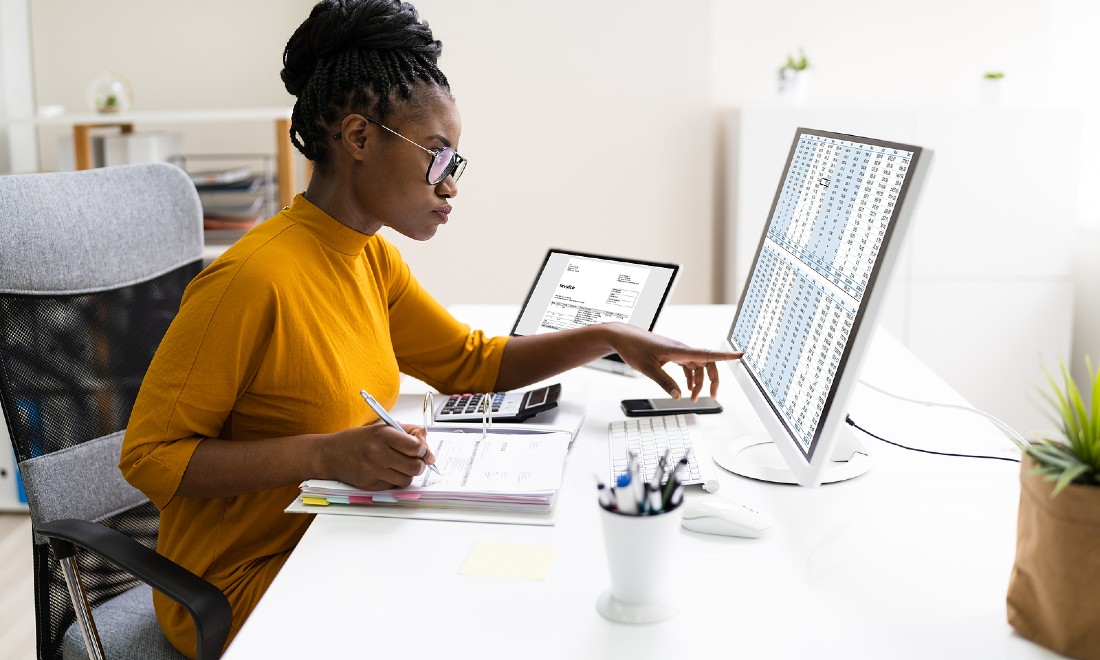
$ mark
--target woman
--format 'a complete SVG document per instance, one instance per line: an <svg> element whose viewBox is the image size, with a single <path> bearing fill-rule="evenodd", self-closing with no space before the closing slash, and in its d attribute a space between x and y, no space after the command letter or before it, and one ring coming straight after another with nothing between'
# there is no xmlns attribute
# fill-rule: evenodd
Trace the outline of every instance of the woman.
<svg viewBox="0 0 1100 660"><path fill-rule="evenodd" d="M425 450L423 427L405 426L410 435L379 423L357 393L364 388L389 408L397 399L401 371L444 391L503 391L522 387L614 352L677 398L681 389L660 367L671 361L682 366L693 399L709 376L712 396L718 387L715 360L736 359L741 354L696 350L623 324L609 324L529 337L487 337L455 320L421 288L396 249L377 233L384 226L416 240L429 240L447 220L465 162L458 154L460 119L446 79L435 64L442 48L411 6L390 0L327 0L317 4L286 45L282 81L295 100L291 133L294 144L316 166L307 190L280 213L252 230L192 282L142 384L124 441L120 469L162 511L158 551L223 589L232 605L235 634L308 526L311 517L282 514L301 481L311 478L335 479L368 489L406 486L434 457ZM194 628L185 610L157 594L154 601L160 623L172 644L186 654L194 654Z"/></svg>

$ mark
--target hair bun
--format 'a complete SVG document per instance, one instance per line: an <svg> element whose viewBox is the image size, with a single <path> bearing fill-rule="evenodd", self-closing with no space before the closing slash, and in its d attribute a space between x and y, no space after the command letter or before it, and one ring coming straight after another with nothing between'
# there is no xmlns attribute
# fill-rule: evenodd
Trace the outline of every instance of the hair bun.
<svg viewBox="0 0 1100 660"><path fill-rule="evenodd" d="M292 35L284 50L284 68L279 75L290 95L298 96L321 61L335 58L349 50L382 52L392 50L401 50L420 54L435 63L442 52L442 44L434 38L427 22L421 21L416 10L411 4L394 0L323 0L313 7L309 16Z"/></svg>

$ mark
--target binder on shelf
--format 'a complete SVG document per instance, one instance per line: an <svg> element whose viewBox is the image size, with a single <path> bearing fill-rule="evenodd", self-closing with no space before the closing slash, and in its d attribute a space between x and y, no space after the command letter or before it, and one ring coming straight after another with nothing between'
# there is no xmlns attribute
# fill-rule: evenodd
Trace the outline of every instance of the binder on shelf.
<svg viewBox="0 0 1100 660"><path fill-rule="evenodd" d="M240 185L245 182L250 182L254 177L252 170L246 166L210 169L189 172L190 177L197 188L224 186Z"/></svg>
<svg viewBox="0 0 1100 660"><path fill-rule="evenodd" d="M250 221L254 223L262 215L265 199L258 197L248 202L238 205L219 203L213 203L203 204L204 217L208 219L220 219L232 221Z"/></svg>
<svg viewBox="0 0 1100 660"><path fill-rule="evenodd" d="M228 186L222 187L196 186L203 209L236 208L250 206L264 201L265 184L257 177L253 177L248 187Z"/></svg>
<svg viewBox="0 0 1100 660"><path fill-rule="evenodd" d="M176 164L189 174L198 192L204 215L205 240L208 244L229 245L239 239L247 230L276 213L276 183L272 156L268 154L189 154L175 159Z"/></svg>

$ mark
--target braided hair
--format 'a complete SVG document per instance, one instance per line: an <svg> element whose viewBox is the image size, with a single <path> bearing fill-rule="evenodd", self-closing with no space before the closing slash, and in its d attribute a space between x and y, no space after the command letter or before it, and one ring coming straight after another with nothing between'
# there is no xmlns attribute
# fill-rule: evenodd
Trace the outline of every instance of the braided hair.
<svg viewBox="0 0 1100 660"><path fill-rule="evenodd" d="M324 171L332 139L330 126L352 109L369 114L372 119L384 122L392 111L394 101L412 99L414 88L421 84L433 85L449 92L449 82L436 65L442 46L411 4L397 0L321 0L312 9L309 16L293 33L284 50L281 78L288 92L296 98L291 119L290 138L295 147L319 169Z"/></svg>

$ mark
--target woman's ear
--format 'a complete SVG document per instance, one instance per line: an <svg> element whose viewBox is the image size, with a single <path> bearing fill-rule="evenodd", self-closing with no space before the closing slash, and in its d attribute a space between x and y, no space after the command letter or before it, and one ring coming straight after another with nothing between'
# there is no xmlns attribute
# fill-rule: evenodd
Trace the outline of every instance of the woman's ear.
<svg viewBox="0 0 1100 660"><path fill-rule="evenodd" d="M362 116L357 114L351 114L344 117L340 125L340 138L339 143L348 155L357 160L362 160L366 147L369 122Z"/></svg>

